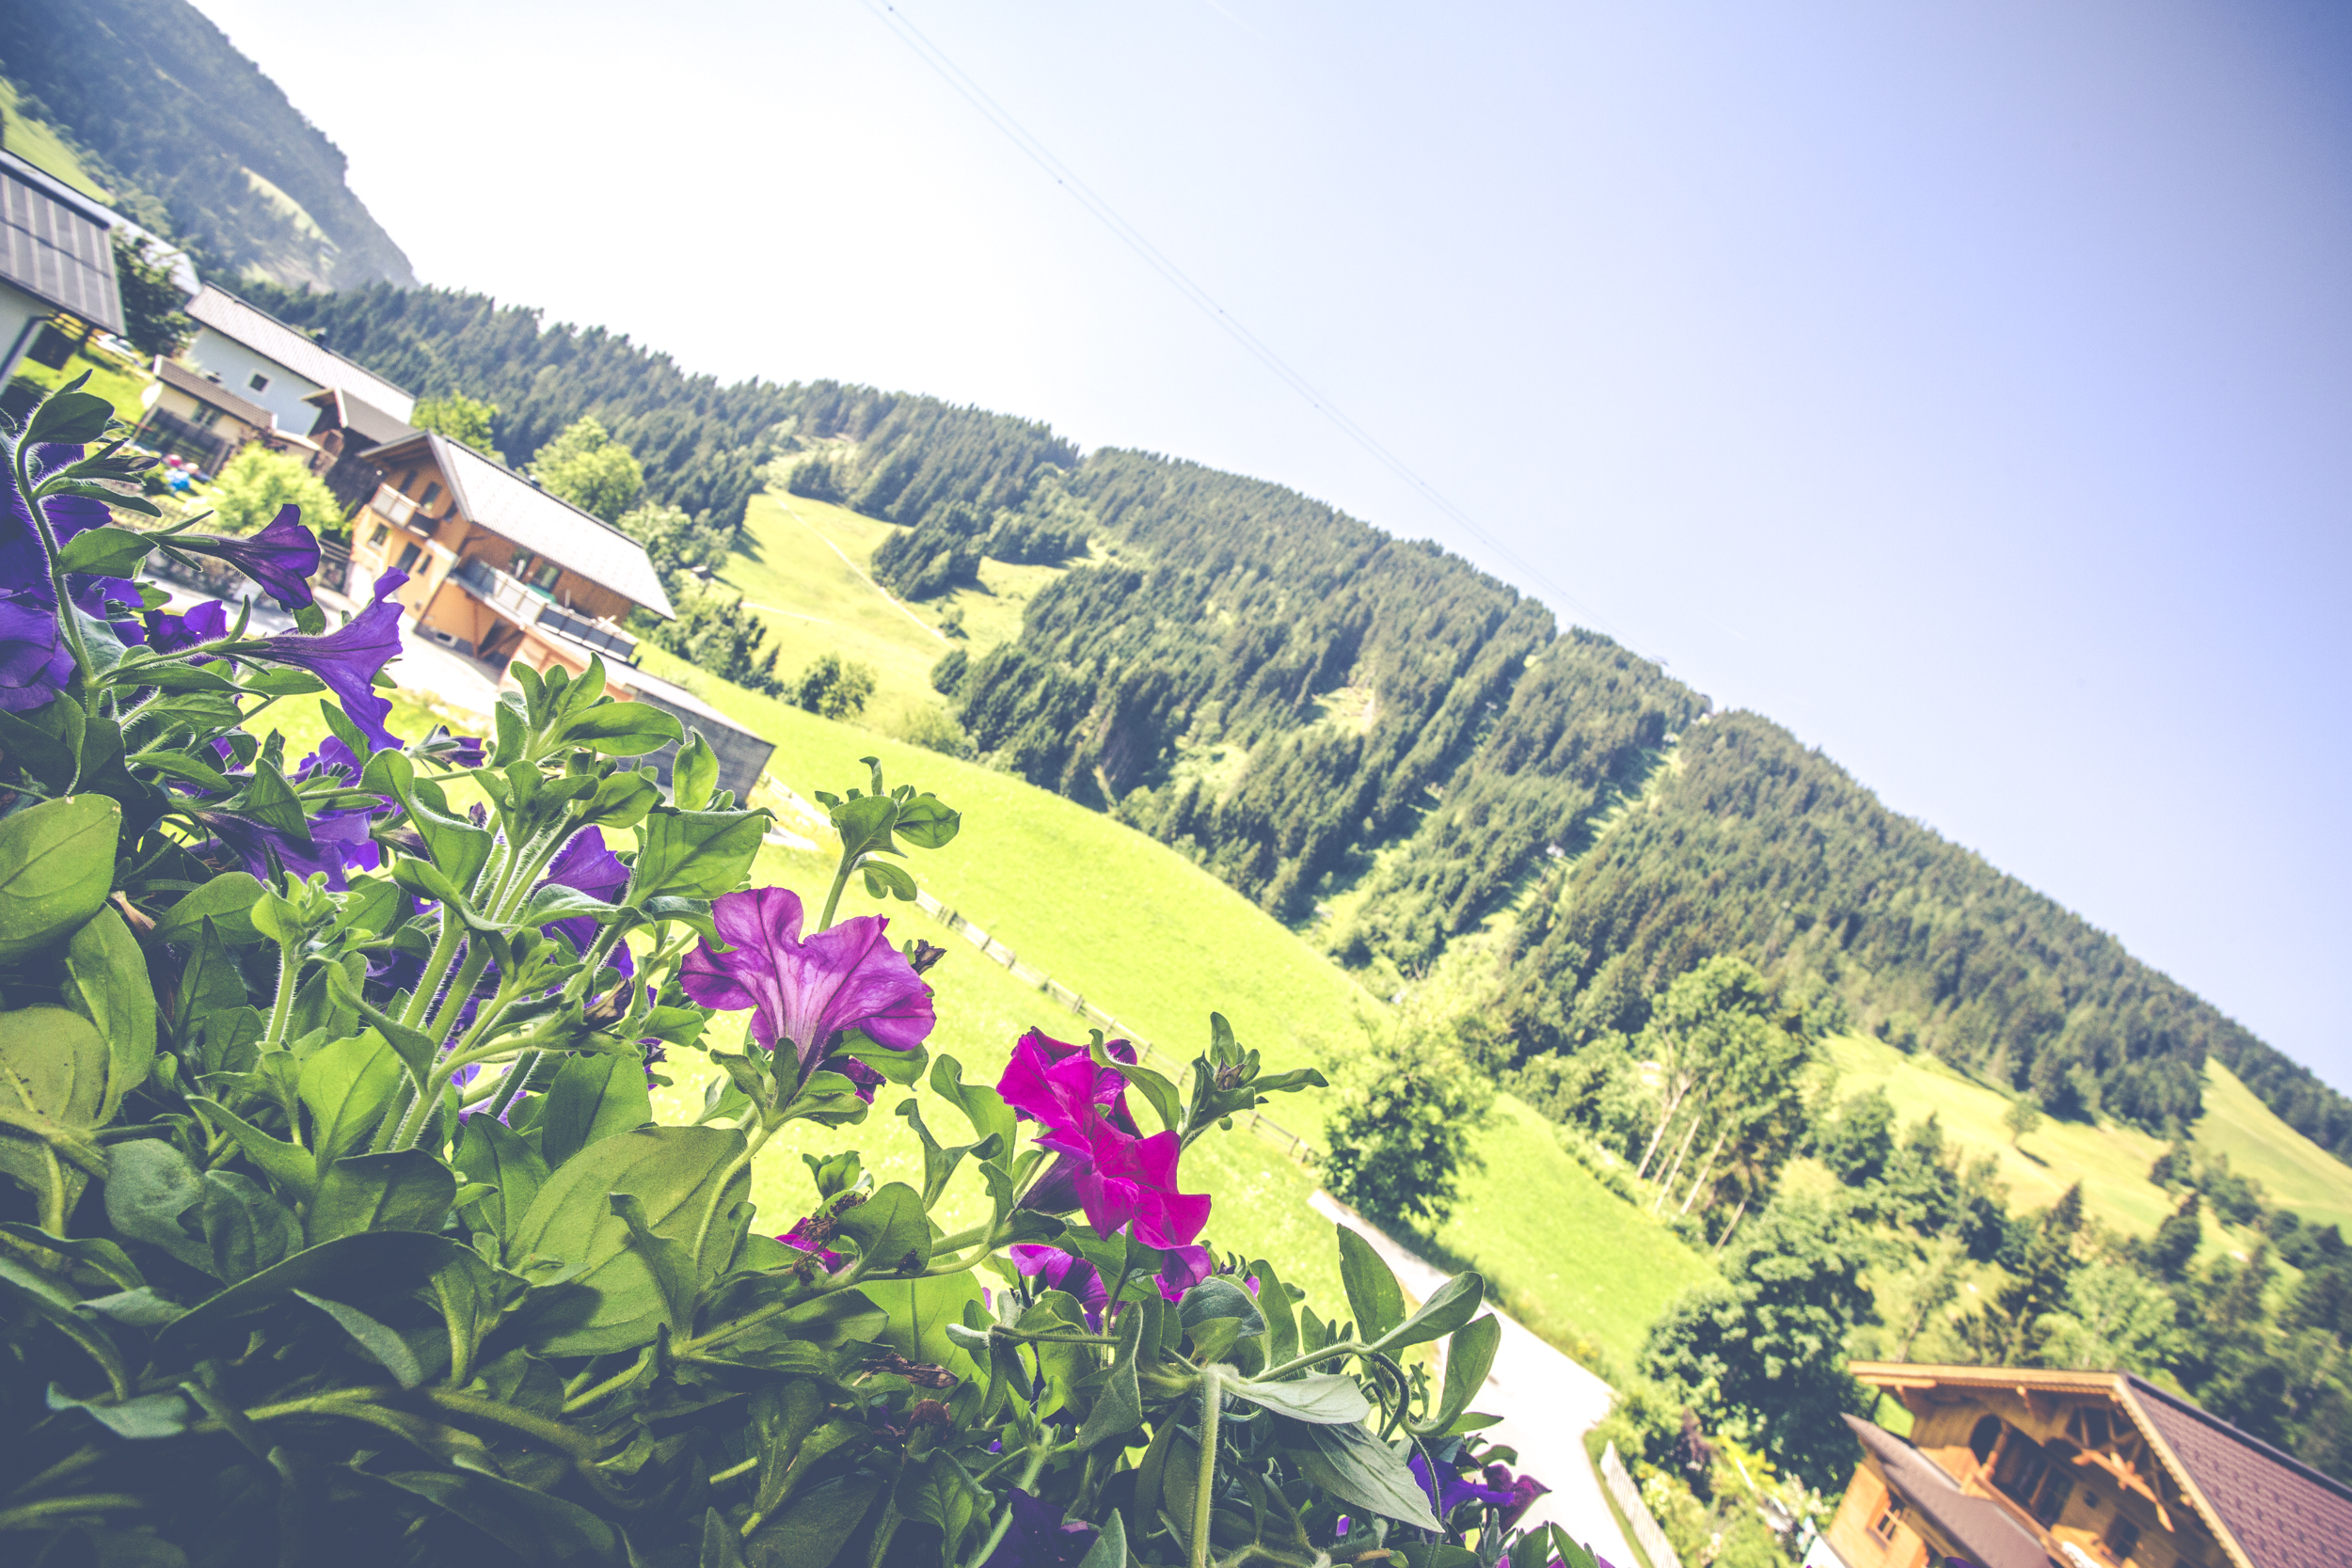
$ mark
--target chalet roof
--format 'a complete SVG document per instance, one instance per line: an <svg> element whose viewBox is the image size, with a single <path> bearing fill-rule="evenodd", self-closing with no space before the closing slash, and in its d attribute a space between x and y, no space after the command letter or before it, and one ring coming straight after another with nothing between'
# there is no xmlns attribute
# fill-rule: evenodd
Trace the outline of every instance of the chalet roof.
<svg viewBox="0 0 2352 1568"><path fill-rule="evenodd" d="M383 464L390 454L426 446L451 488L458 510L470 521L670 619L675 619L675 611L643 546L612 525L544 490L522 476L457 441L437 433L421 432L366 451L367 458Z"/></svg>
<svg viewBox="0 0 2352 1568"><path fill-rule="evenodd" d="M276 422L274 413L231 390L215 381L170 359L157 356L152 365L153 372L165 385L220 409L233 418L259 430L272 430Z"/></svg>
<svg viewBox="0 0 2352 1568"><path fill-rule="evenodd" d="M2048 1558L2038 1541L2000 1504L1989 1498L1967 1495L1940 1466L1901 1439L1868 1421L1847 1414L1843 1418L1861 1442L1869 1460L1894 1494L1931 1521L1948 1542L1980 1568L2048 1568Z"/></svg>
<svg viewBox="0 0 2352 1568"><path fill-rule="evenodd" d="M320 345L306 335L223 289L208 283L185 309L191 318L322 387L346 389L405 424L413 413L414 395Z"/></svg>
<svg viewBox="0 0 2352 1568"><path fill-rule="evenodd" d="M399 441L417 433L406 421L378 408L343 388L329 387L310 395L305 401L320 406L336 428L350 429L369 444L387 444Z"/></svg>
<svg viewBox="0 0 2352 1568"><path fill-rule="evenodd" d="M110 210L18 156L0 150L0 279L107 331L119 334L125 327L108 232L119 222Z"/></svg>
<svg viewBox="0 0 2352 1568"><path fill-rule="evenodd" d="M2344 1542L2352 1540L2352 1490L2275 1448L2132 1373L1856 1362L1849 1369L1863 1382L1884 1388L1978 1387L1990 1391L2039 1391L2059 1394L2104 1395L2127 1414L2234 1560L2248 1568L2341 1568Z"/></svg>

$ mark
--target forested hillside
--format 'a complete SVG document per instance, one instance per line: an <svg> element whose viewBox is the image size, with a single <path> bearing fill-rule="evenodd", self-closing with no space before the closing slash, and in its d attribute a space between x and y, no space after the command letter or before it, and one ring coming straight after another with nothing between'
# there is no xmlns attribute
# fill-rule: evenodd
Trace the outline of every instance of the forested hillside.
<svg viewBox="0 0 2352 1568"><path fill-rule="evenodd" d="M234 278L249 272L292 284L341 289L375 281L414 282L408 260L345 184L345 157L217 27L183 0L11 0L0 5L0 72L18 87L25 112L70 136L127 214L195 248L206 269ZM364 82L364 67L355 66L355 86Z"/></svg>
<svg viewBox="0 0 2352 1568"><path fill-rule="evenodd" d="M1601 636L1558 626L1545 608L1429 543L1400 540L1284 487L1134 451L1078 452L1041 423L835 383L722 385L603 330L542 325L538 312L466 293L374 288L338 295L272 294L264 303L335 348L428 395L462 391L498 404L498 444L519 462L576 418L593 413L640 455L656 497L732 523L779 451L795 451L791 486L908 526L877 552L877 569L904 593L950 580L980 553L1066 550L1088 536L1104 555L1038 593L1017 639L975 658L951 651L937 676L980 755L1153 832L1285 919L1304 920L1321 899L1354 894L1332 943L1343 960L1421 973L1458 936L1529 891L1491 995L1522 1059L1638 1031L1669 981L1718 953L1748 958L1776 981L1788 1005L1942 1056L2066 1116L2105 1113L2165 1132L2198 1117L2204 1057L2220 1058L2291 1126L2352 1158L2352 1102L2087 923L1880 802L1833 764L1755 715L1707 716L1707 700Z"/></svg>

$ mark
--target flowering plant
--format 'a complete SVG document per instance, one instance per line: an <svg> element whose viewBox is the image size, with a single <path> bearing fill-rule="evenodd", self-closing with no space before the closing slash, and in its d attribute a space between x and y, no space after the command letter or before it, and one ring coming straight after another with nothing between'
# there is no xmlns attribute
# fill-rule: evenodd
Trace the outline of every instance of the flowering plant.
<svg viewBox="0 0 2352 1568"><path fill-rule="evenodd" d="M1556 1531L1514 1531L1524 1499L1488 1477L1470 1410L1499 1338L1477 1275L1461 1275L1413 1311L1369 1245L1340 1231L1345 1308L1322 1317L1267 1259L1220 1259L1205 1245L1211 1198L1183 1190L1182 1154L1209 1131L1316 1074L1266 1072L1218 1018L1184 1087L1138 1064L1124 1042L1023 1037L993 1085L930 1053L937 949L838 908L854 879L876 897L914 895L900 858L956 839L959 815L903 784L827 796L841 859L816 921L791 890L746 886L767 819L718 789L711 749L660 710L608 696L600 663L577 678L515 667L486 738L392 736L377 685L397 646L390 580L332 630L308 591L317 546L294 516L243 542L117 528L103 507L135 511L138 472L78 386L52 397L8 445L0 545L20 565L0 611L0 1534L39 1562L777 1564L785 1568L1101 1568L1353 1562L1470 1568L1584 1560ZM784 1234L749 1199L754 1159L782 1127L862 1124L878 1093L924 1082L971 1130L944 1143L910 1098L896 1108L922 1178L880 1181L849 1148L809 1157L811 1199ZM155 550L214 553L297 615L294 633L249 636L249 608L174 610L135 574ZM657 1123L647 1090L655 1065L697 1055L716 1069L691 1125ZM253 721L274 703L325 693L332 738L297 763ZM935 1218L952 1189L983 1217L951 1231ZM1405 1353L1441 1339L1448 1354L1436 1378Z"/></svg>

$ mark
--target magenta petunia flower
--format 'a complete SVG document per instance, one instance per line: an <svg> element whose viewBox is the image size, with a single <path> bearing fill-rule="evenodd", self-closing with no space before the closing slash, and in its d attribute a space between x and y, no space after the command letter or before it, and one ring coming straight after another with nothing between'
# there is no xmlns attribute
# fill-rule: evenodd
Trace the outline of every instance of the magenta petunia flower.
<svg viewBox="0 0 2352 1568"><path fill-rule="evenodd" d="M1214 1272L1214 1260L1206 1248L1196 1245L1187 1245L1170 1249L1155 1280L1163 1299L1170 1303L1180 1302L1185 1291L1208 1278Z"/></svg>
<svg viewBox="0 0 2352 1568"><path fill-rule="evenodd" d="M803 1216L789 1231L774 1238L779 1243L814 1258L827 1273L837 1271L845 1258L842 1254L823 1247L821 1243L833 1233L830 1223L826 1224L820 1236L810 1235L816 1224L811 1217Z"/></svg>
<svg viewBox="0 0 2352 1568"><path fill-rule="evenodd" d="M261 587L289 612L314 601L310 581L319 568L321 553L316 536L299 521L299 507L290 504L283 507L269 525L249 538L182 535L169 541L175 548L223 560Z"/></svg>
<svg viewBox="0 0 2352 1568"><path fill-rule="evenodd" d="M1213 1202L1207 1195L1184 1195L1177 1190L1180 1140L1171 1130L1140 1140L1128 1135L1098 1117L1086 1132L1089 1158L1087 1166L1073 1172L1073 1184L1089 1225L1106 1236L1127 1227L1136 1239L1156 1248L1174 1249L1190 1245L1205 1227ZM1058 1147L1056 1139L1039 1140L1049 1148Z"/></svg>
<svg viewBox="0 0 2352 1568"><path fill-rule="evenodd" d="M755 1009L751 1032L762 1048L774 1051L788 1040L803 1078L830 1053L842 1032L859 1028L877 1043L895 1050L910 1050L927 1038L935 1022L930 990L886 938L887 918L859 915L802 940L802 900L787 888L768 888L727 894L714 903L712 919L728 950L715 951L707 939L686 957L679 981L690 998L721 1010Z"/></svg>
<svg viewBox="0 0 2352 1568"><path fill-rule="evenodd" d="M285 634L256 640L253 648L270 660L308 671L333 690L345 713L377 749L397 749L401 743L385 730L383 721L391 709L389 700L374 694L373 680L401 650L399 625L401 606L389 596L408 579L404 572L392 571L381 575L374 583L373 602L342 626L322 636Z"/></svg>

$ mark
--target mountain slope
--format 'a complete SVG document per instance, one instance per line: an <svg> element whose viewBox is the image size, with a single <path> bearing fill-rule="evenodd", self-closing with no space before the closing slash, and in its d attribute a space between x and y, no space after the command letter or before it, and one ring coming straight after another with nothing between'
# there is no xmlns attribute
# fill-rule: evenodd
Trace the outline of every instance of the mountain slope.
<svg viewBox="0 0 2352 1568"><path fill-rule="evenodd" d="M301 286L342 289L379 280L413 284L409 261L344 182L345 157L224 34L184 0L8 0L0 8L0 71L23 93L26 113L67 133L104 165L89 173L110 187L130 216L196 246L212 268Z"/></svg>

